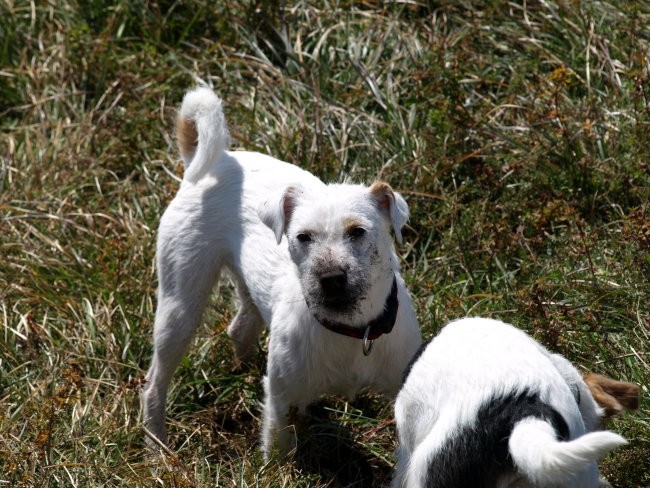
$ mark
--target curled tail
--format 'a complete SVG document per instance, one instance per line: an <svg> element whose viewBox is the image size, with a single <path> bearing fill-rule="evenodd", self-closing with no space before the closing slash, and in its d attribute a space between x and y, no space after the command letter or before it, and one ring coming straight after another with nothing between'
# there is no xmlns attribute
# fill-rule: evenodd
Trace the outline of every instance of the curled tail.
<svg viewBox="0 0 650 488"><path fill-rule="evenodd" d="M187 93L184 98L177 119L176 127L177 143L185 165L184 180L195 183L204 176L212 164L218 160L229 145L230 139L222 109L221 99L208 87L199 87Z"/></svg>
<svg viewBox="0 0 650 488"><path fill-rule="evenodd" d="M518 471L525 476L536 486L541 487L563 483L569 476L588 470L592 464L595 475L596 471L596 461L613 449L627 442L624 438L610 431L603 431L588 433L574 440L565 442L557 440L555 429L545 421L531 416L522 420L515 425L509 440L509 450L514 464Z"/></svg>

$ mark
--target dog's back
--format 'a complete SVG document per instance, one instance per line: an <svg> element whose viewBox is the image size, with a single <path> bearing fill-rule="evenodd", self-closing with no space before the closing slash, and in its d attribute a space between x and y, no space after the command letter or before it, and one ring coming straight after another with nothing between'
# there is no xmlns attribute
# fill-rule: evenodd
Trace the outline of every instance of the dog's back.
<svg viewBox="0 0 650 488"><path fill-rule="evenodd" d="M585 433L585 428L574 393L555 366L551 355L523 332L500 322L484 319L465 319L448 325L414 362L396 402L395 410L400 442L394 487L479 487L585 487L598 486L596 459L625 441L619 436L610 432Z"/></svg>

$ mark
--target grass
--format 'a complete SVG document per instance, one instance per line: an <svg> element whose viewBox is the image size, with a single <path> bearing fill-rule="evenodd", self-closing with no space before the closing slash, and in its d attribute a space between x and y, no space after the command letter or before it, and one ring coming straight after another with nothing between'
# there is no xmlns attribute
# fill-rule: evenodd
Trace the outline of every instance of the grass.
<svg viewBox="0 0 650 488"><path fill-rule="evenodd" d="M648 401L650 338L650 67L650 8L644 2L382 2L378 1L270 2L142 1L30 2L17 0L0 2L0 413L0 486L379 486L389 481L395 439L390 406L369 396L350 404L333 397L316 406L302 436L308 440L300 457L287 465L264 464L257 449L263 352L249 370L237 370L224 329L234 311L230 285L222 282L190 352L177 373L169 397L170 453L153 459L144 454L138 394L151 353L150 339L155 303L154 241L158 218L177 189L180 167L172 139L174 112L186 90L200 80L213 84L224 100L236 147L259 150L296 163L327 180L384 178L401 191L410 203L411 217L400 255L426 338L454 317L479 314L511 321L583 368L644 385L641 409L610 424L631 442L602 461L602 469L616 487L650 487L650 405Z"/></svg>

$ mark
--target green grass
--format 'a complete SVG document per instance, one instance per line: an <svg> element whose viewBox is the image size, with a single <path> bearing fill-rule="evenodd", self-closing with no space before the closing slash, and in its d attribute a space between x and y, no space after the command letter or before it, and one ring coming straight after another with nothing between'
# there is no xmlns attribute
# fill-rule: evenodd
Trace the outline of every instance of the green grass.
<svg viewBox="0 0 650 488"><path fill-rule="evenodd" d="M174 113L185 91L200 79L212 84L224 100L235 147L262 151L295 163L327 180L384 178L403 193L410 205L411 217L400 256L426 338L455 317L481 314L512 322L585 369L644 385L641 409L611 422L631 442L605 459L601 467L616 487L650 487L650 283L650 33L650 7L644 2L419 2L286 2L282 8L269 1L58 2L4 1L0 8L0 486L36 486L380 486L389 481L395 438L390 406L369 396L350 404L331 397L316 407L302 431L306 443L300 457L284 466L265 465L257 449L263 352L248 370L237 370L224 328L234 312L231 287L224 281L188 356L177 373L169 397L170 453L153 459L144 453L138 394L151 353L150 339L155 303L154 241L158 219L177 189L181 168L172 138Z"/></svg>

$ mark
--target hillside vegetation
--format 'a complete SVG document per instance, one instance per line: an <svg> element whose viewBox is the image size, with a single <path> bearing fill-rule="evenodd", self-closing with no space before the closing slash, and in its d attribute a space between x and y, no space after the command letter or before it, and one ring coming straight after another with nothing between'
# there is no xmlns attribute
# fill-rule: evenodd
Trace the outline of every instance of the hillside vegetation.
<svg viewBox="0 0 650 488"><path fill-rule="evenodd" d="M182 170L173 139L173 121L184 92L198 83L211 84L223 99L235 147L256 150L299 165L327 181L384 179L406 197L412 214L399 252L425 337L430 338L449 320L468 315L496 317L515 324L581 368L644 385L640 410L608 424L631 441L602 461L602 469L616 488L650 487L650 178L650 3L623 1L284 1L46 1L4 0L0 6L0 486L22 487L383 486L390 480L395 442L391 406L371 395L350 403L331 397L316 405L307 422L301 456L284 466L263 463L258 448L263 350L249 368L237 368L225 328L235 311L231 284L221 281L191 350L176 375L168 398L170 452L153 458L145 453L138 394L150 359L156 283L154 259L157 222L177 189Z"/></svg>

